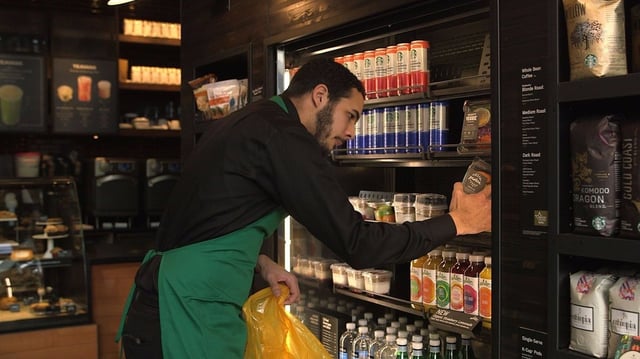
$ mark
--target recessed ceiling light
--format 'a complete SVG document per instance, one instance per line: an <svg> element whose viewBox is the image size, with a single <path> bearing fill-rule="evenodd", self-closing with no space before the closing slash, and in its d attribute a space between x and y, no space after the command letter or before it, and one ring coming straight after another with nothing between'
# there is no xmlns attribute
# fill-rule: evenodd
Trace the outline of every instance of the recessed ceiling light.
<svg viewBox="0 0 640 359"><path fill-rule="evenodd" d="M112 6L114 6L129 3L135 1L133 0L108 0L108 1L107 5Z"/></svg>

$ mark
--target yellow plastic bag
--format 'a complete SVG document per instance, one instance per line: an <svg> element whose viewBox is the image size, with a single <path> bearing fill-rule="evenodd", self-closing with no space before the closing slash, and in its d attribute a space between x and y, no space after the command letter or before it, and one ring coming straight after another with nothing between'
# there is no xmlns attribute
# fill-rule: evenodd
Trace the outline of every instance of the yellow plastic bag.
<svg viewBox="0 0 640 359"><path fill-rule="evenodd" d="M285 310L283 302L289 296L289 288L281 284L281 297L274 297L271 288L266 288L250 296L243 306L243 314L248 330L248 336L244 359L306 359L333 359L319 341L302 322Z"/></svg>

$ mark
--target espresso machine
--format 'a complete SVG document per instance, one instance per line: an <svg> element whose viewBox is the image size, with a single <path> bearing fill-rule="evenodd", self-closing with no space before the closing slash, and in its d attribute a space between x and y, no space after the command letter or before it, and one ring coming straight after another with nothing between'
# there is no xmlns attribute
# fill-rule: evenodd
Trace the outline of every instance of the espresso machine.
<svg viewBox="0 0 640 359"><path fill-rule="evenodd" d="M150 228L155 228L159 226L159 220L167 204L171 191L178 180L181 172L181 162L177 159L170 159L148 158L146 161L146 175L143 186L145 211L147 218L147 226Z"/></svg>
<svg viewBox="0 0 640 359"><path fill-rule="evenodd" d="M94 217L96 229L127 229L132 227L133 218L139 214L140 205L139 186L139 163L136 159L101 157L96 157L90 161L89 165L87 187L88 192L86 213Z"/></svg>

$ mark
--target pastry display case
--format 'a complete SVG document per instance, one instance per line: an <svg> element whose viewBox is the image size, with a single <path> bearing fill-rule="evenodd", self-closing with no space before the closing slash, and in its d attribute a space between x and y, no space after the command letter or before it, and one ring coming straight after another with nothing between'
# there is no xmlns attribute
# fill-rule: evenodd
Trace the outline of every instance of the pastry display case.
<svg viewBox="0 0 640 359"><path fill-rule="evenodd" d="M57 178L14 178L0 179L0 333L84 323L89 323L86 264L80 208L75 183L71 178L61 177Z"/></svg>

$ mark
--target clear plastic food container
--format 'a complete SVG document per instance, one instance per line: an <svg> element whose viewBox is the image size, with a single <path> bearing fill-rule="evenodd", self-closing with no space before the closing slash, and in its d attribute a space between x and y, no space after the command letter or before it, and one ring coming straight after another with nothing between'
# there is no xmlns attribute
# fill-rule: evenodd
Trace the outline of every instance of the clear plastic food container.
<svg viewBox="0 0 640 359"><path fill-rule="evenodd" d="M321 280L327 280L332 278L332 274L331 267L332 264L337 262L336 260L328 259L318 260L313 262L314 270L314 278Z"/></svg>
<svg viewBox="0 0 640 359"><path fill-rule="evenodd" d="M362 274L364 281L364 289L367 291L379 294L388 294L390 290L390 286L392 274L392 271L376 269L363 272Z"/></svg>
<svg viewBox="0 0 640 359"><path fill-rule="evenodd" d="M364 271L351 268L348 268L347 271L348 286L353 289L359 290L363 290L364 288L364 283L363 272Z"/></svg>
<svg viewBox="0 0 640 359"><path fill-rule="evenodd" d="M334 285L342 285L347 286L348 284L347 269L351 267L345 263L335 263L330 265L330 268L332 272L332 277Z"/></svg>

